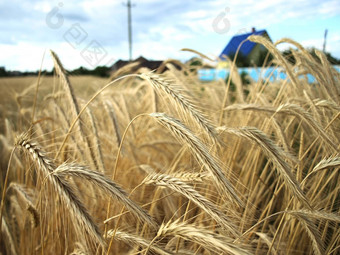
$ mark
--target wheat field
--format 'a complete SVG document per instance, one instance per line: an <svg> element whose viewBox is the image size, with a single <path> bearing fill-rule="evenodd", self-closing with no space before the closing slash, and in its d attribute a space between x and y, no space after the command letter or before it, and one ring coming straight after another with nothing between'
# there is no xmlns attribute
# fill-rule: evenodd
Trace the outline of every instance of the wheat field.
<svg viewBox="0 0 340 255"><path fill-rule="evenodd" d="M263 44L274 57L272 64L284 68L288 79L272 82L265 80L243 84L236 67L232 65L230 79L204 83L198 80L196 70L191 66L183 64L181 71L175 68L173 60L165 61L166 71L141 69L134 73L129 73L129 66L117 71L109 79L89 77L69 77L56 53L51 52L55 70L54 77L35 77L3 80L0 88L2 92L0 137L1 177L1 219L0 254L9 254L340 254L340 172L340 74L334 70L322 52L317 52L318 59L313 58L301 45L288 39L283 39L274 44L260 37L250 36L250 40ZM293 51L296 62L294 66L283 57L275 46L280 43L289 43L297 49ZM312 74L317 80L312 85L307 82L306 74Z"/></svg>

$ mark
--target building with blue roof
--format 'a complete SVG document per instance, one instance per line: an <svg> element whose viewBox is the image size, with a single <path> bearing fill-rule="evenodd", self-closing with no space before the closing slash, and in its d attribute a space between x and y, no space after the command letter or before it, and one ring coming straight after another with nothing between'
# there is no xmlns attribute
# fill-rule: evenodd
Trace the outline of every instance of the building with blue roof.
<svg viewBox="0 0 340 255"><path fill-rule="evenodd" d="M260 61L260 57L264 55L268 51L263 45L252 42L246 39L251 35L259 35L265 37L271 41L271 40L266 30L260 30L256 31L253 27L251 32L234 36L223 50L219 56L222 61L226 59L226 57L233 59L240 44L245 41L242 45L239 52L238 59L244 59L244 61L253 65L257 65Z"/></svg>

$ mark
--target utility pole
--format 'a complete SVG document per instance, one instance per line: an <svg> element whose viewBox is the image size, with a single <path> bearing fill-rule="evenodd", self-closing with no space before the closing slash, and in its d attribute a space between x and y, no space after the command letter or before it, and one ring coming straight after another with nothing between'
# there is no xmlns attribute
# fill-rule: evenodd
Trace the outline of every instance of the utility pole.
<svg viewBox="0 0 340 255"><path fill-rule="evenodd" d="M132 5L130 0L127 0L127 4L126 4L128 11L128 31L129 47L129 60L132 61L132 33L131 16L131 7L135 6L133 5Z"/></svg>
<svg viewBox="0 0 340 255"><path fill-rule="evenodd" d="M326 48L326 41L327 37L328 29L326 29L324 35L323 51L325 54Z"/></svg>

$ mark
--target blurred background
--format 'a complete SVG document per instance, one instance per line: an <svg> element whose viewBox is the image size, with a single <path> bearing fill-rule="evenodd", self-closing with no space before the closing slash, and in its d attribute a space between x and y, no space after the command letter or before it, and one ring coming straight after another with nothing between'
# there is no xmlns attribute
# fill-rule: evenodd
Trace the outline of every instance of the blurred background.
<svg viewBox="0 0 340 255"><path fill-rule="evenodd" d="M190 48L201 52L214 59L220 55L223 50L235 35L250 33L252 29L265 30L273 42L284 37L288 37L299 42L306 47L313 47L328 52L335 58L340 59L340 4L338 0L320 1L270 1L266 0L224 1L217 0L191 1L181 1L177 0L167 1L156 0L110 1L102 0L94 1L78 0L74 1L18 0L8 1L0 0L0 7L0 67L8 71L35 71L39 69L45 50L47 53L41 69L52 70L53 64L47 49L53 49L59 56L68 71L81 67L92 69L99 66L111 66L119 60L137 59L141 56L150 60L161 60L173 58L185 61L193 57L193 53L179 51L183 48ZM284 50L287 45L280 45L279 49Z"/></svg>

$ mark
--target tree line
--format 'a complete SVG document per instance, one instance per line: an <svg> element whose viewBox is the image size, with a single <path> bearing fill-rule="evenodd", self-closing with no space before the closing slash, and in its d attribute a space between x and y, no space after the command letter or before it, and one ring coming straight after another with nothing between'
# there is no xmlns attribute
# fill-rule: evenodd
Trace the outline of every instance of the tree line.
<svg viewBox="0 0 340 255"><path fill-rule="evenodd" d="M103 66L99 66L91 70L82 66L80 67L70 71L68 71L68 74L73 75L90 75L102 77L109 77L111 71L110 67ZM24 72L18 71L10 71L5 69L5 67L0 67L0 77L5 77L26 76L31 76L38 75L40 71L28 71ZM46 76L50 76L54 75L54 67L51 71L43 70L42 69L41 74Z"/></svg>

